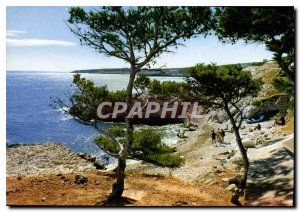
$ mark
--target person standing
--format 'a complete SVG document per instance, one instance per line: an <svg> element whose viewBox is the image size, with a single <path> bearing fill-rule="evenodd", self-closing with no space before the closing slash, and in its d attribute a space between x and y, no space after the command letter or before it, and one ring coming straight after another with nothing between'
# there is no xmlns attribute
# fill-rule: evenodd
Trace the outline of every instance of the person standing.
<svg viewBox="0 0 300 212"><path fill-rule="evenodd" d="M217 146L216 139L216 134L213 129L211 135L213 145L216 146Z"/></svg>
<svg viewBox="0 0 300 212"><path fill-rule="evenodd" d="M222 140L222 137L220 129L218 128L217 132L216 135L217 133L216 137L218 138L215 140L221 144Z"/></svg>
<svg viewBox="0 0 300 212"><path fill-rule="evenodd" d="M222 143L224 143L225 133L226 132L222 129L221 129Z"/></svg>

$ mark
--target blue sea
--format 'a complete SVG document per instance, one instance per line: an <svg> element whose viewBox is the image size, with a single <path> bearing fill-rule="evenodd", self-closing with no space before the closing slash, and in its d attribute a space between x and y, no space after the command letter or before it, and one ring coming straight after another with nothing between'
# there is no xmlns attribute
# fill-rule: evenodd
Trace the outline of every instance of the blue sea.
<svg viewBox="0 0 300 212"><path fill-rule="evenodd" d="M98 132L92 127L81 124L72 119L69 115L65 114L58 110L53 109L50 105L53 101L49 98L62 98L71 94L73 90L71 86L73 79L73 73L45 72L19 72L7 71L6 92L6 104L7 108L6 127L6 140L7 144L31 144L51 142L63 143L73 151L80 152L86 152L95 155L100 159L105 154L93 141ZM91 80L97 85L107 85L108 89L112 90L125 89L128 81L129 75L108 74L81 74L86 78ZM171 126L160 127L166 132L165 142L170 144L174 144L177 127ZM175 77L152 77L163 81L168 80L181 81L183 78ZM103 128L110 127L112 123L102 123Z"/></svg>

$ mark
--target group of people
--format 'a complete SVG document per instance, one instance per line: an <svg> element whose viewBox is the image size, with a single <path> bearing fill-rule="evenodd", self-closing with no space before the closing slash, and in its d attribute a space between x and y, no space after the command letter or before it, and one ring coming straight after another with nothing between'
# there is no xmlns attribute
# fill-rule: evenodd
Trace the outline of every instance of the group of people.
<svg viewBox="0 0 300 212"><path fill-rule="evenodd" d="M222 128L221 131L219 128L217 132L213 132L215 131L213 129L211 135L213 145L216 146L217 146L218 141L220 144L224 143L225 132Z"/></svg>

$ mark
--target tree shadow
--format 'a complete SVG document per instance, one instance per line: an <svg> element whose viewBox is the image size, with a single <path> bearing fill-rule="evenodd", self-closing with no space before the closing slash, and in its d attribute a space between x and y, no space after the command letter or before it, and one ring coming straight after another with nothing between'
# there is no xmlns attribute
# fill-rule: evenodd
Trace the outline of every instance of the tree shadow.
<svg viewBox="0 0 300 212"><path fill-rule="evenodd" d="M125 197L121 197L116 199L110 200L104 200L96 203L95 206L122 206L133 205L136 201L136 200L129 198Z"/></svg>
<svg viewBox="0 0 300 212"><path fill-rule="evenodd" d="M272 202L277 205L285 205L284 201L287 200L293 202L293 193L294 187L293 176L294 165L288 167L284 162L291 160L293 160L293 158L286 150L282 149L283 150L272 150L273 154L269 157L264 159L253 161L250 167L249 166L248 181L246 191L246 196L247 202L252 203L250 202L258 201L262 204L267 204L265 196L268 195L273 195L273 198L269 198L271 202L268 204L272 204ZM276 202L279 198L282 203Z"/></svg>

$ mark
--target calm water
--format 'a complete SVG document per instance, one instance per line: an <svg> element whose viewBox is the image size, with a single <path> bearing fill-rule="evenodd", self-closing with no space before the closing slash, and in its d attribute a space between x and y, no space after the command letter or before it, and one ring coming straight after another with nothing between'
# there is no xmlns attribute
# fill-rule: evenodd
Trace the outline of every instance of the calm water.
<svg viewBox="0 0 300 212"><path fill-rule="evenodd" d="M6 102L7 106L7 115L6 119L7 127L7 136L6 140L7 144L19 143L24 144L55 142L61 143L69 147L72 151L88 152L100 158L105 153L96 146L93 141L94 137L99 133L92 127L80 124L67 115L55 110L50 105L51 101L50 97L63 97L72 93L72 85L73 74L69 73L33 72L7 72L7 98ZM107 85L109 90L125 89L129 76L125 75L99 74L83 74L83 76L94 81L96 85ZM164 141L169 144L174 144L175 140L175 136L179 126L177 125L171 125L162 127L166 134ZM181 81L183 78L171 77L152 77L163 81L168 80ZM112 124L105 123L102 128L110 126Z"/></svg>

